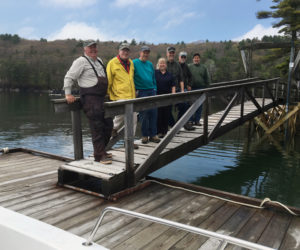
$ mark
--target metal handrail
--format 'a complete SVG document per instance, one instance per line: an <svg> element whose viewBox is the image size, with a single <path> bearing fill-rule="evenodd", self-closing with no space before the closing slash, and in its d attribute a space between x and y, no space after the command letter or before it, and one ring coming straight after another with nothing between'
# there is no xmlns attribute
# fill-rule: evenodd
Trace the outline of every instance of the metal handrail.
<svg viewBox="0 0 300 250"><path fill-rule="evenodd" d="M118 212L122 214L142 219L149 221L158 223L164 225L170 226L175 228L180 229L197 234L203 235L203 236L215 238L221 241L220 245L218 249L223 250L228 243L232 244L249 249L260 250L274 250L274 248L270 248L265 246L240 239L226 235L224 235L195 227L176 222L144 214L123 209L114 207L105 207L98 219L96 224L92 231L92 232L87 241L83 243L84 246L88 246L92 245L92 240L96 233L106 213L110 211Z"/></svg>

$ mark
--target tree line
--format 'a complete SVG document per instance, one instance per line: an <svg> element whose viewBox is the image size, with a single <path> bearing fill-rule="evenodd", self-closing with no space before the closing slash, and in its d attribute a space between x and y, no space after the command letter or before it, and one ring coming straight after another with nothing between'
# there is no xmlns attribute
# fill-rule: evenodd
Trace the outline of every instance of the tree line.
<svg viewBox="0 0 300 250"><path fill-rule="evenodd" d="M64 76L75 58L82 55L82 41L73 39L52 41L50 42L43 38L38 41L21 39L18 35L0 34L0 89L7 89L18 88L24 90L38 89L39 90L62 90ZM143 42L138 43L132 38L131 45L131 58L137 58L140 46L147 43L151 48L150 59L155 66L159 57L165 57L167 47L172 45L176 48L177 56L180 51L186 51L188 55L187 59L188 63L192 62L192 54L198 52L201 54L201 60L207 67L213 82L227 81L244 78L246 77L243 67L238 45L260 40L256 39L252 40L244 40L240 43L231 41L210 42L207 40L202 42L190 43L179 42L176 44L160 44L156 45ZM281 63L284 58L277 58L270 61L265 59L271 56L269 51L260 51L253 56L254 75L260 77L265 78L278 76L280 72L274 65ZM102 42L98 42L99 55L103 60L105 64L118 53L119 42L108 41ZM271 36L266 36L260 41L277 42L289 39L287 37Z"/></svg>

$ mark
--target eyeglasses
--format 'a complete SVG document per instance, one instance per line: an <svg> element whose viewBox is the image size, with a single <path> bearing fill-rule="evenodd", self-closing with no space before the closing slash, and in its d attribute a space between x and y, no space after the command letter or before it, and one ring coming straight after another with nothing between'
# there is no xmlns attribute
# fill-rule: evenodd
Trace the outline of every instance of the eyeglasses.
<svg viewBox="0 0 300 250"><path fill-rule="evenodd" d="M186 56L181 56L181 58L186 58Z"/></svg>

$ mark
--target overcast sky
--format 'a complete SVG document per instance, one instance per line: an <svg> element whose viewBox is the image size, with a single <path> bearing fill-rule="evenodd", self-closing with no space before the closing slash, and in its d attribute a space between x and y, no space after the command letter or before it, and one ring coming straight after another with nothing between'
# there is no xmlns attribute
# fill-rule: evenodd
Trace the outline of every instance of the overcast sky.
<svg viewBox="0 0 300 250"><path fill-rule="evenodd" d="M98 39L102 41L114 40L115 41L126 40L130 41L134 38L138 41L145 41L153 43L175 43L179 41L190 42L207 39L211 41L238 40L256 37L260 38L264 35L276 35L278 31L272 28L273 19L261 20L256 19L256 12L260 10L268 10L272 4L272 0L180 0L113 0L107 1L99 0L0 0L0 33L17 34L23 38L36 39L44 38L51 40L72 38L81 39Z"/></svg>

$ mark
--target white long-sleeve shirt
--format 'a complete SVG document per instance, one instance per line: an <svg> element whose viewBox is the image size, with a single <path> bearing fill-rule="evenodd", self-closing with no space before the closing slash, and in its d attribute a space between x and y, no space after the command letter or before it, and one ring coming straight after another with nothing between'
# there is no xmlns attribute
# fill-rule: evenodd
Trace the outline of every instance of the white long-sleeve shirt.
<svg viewBox="0 0 300 250"><path fill-rule="evenodd" d="M71 94L72 87L77 81L79 86L84 88L96 86L98 80L94 71L92 67L85 57L78 57L72 64L72 65L66 74L64 80L64 86L63 88L65 92L65 94ZM99 76L106 77L104 69L100 63L99 64L98 60L103 61L99 58L95 61L91 58L87 56L87 57L91 63L92 63L96 70L98 75Z"/></svg>

